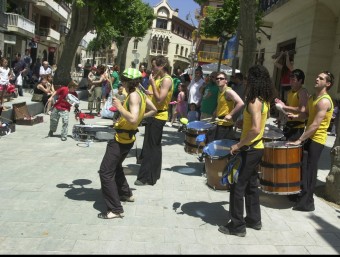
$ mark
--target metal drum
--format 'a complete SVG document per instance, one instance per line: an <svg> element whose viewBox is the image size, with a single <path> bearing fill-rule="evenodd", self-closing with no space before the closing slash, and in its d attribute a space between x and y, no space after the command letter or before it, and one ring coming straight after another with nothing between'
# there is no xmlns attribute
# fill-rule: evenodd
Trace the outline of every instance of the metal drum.
<svg viewBox="0 0 340 257"><path fill-rule="evenodd" d="M221 190L229 190L229 185L221 185L221 180L222 176L231 157L231 155L229 155L231 146L237 143L237 141L226 139L216 140L210 143L204 147L203 151L203 155L205 158L205 167L207 179L207 184L214 189Z"/></svg>
<svg viewBox="0 0 340 257"><path fill-rule="evenodd" d="M66 99L67 102L73 106L76 104L79 104L80 102L78 98L72 94L67 94Z"/></svg>
<svg viewBox="0 0 340 257"><path fill-rule="evenodd" d="M205 145L205 143L204 142L198 143L196 141L197 136L204 134L205 135L208 131L208 130L214 126L213 124L205 122L199 121L192 121L187 124L186 127L185 142L184 140L185 145L184 148L185 152L189 153L190 154L201 154Z"/></svg>
<svg viewBox="0 0 340 257"><path fill-rule="evenodd" d="M113 139L114 139L116 131L111 127L99 125L79 125L77 124L73 126L72 135L73 133L73 138L78 141L95 141L93 140L102 141L107 141Z"/></svg>
<svg viewBox="0 0 340 257"><path fill-rule="evenodd" d="M259 173L261 190L266 193L276 194L283 195L295 194L300 192L301 178L302 154L302 146L300 145L295 146L291 145L286 145L288 141L274 141L265 143L264 153L260 167L260 175Z"/></svg>
<svg viewBox="0 0 340 257"><path fill-rule="evenodd" d="M264 131L263 138L264 142L278 141L279 140L284 136L283 131L273 126L266 126Z"/></svg>

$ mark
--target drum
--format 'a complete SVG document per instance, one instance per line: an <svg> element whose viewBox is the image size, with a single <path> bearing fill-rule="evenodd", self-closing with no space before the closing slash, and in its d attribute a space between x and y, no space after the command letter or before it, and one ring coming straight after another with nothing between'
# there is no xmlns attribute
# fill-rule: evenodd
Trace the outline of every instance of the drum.
<svg viewBox="0 0 340 257"><path fill-rule="evenodd" d="M189 122L186 126L185 138L185 142L184 151L190 154L201 154L205 145L204 141L198 144L196 141L197 136L204 134L205 135L208 131L211 128L216 125L214 125L206 122L198 121L191 121L193 122Z"/></svg>
<svg viewBox="0 0 340 257"><path fill-rule="evenodd" d="M76 104L79 104L80 102L78 98L72 94L68 94L66 97L66 101L73 106Z"/></svg>
<svg viewBox="0 0 340 257"><path fill-rule="evenodd" d="M111 127L98 125L79 125L77 124L73 126L73 132L72 130L73 138L77 141L95 141L93 140L102 141L107 141L113 139L114 139L116 131Z"/></svg>
<svg viewBox="0 0 340 257"><path fill-rule="evenodd" d="M291 145L286 145L287 141L274 141L265 143L264 152L260 166L260 175L259 173L261 190L266 193L276 194L283 195L295 194L300 192L301 178L302 156L302 145L295 146Z"/></svg>
<svg viewBox="0 0 340 257"><path fill-rule="evenodd" d="M237 143L237 141L226 139L216 140L210 143L204 147L203 151L203 155L205 158L205 167L207 179L207 183L211 188L219 190L228 190L230 185L221 185L221 179L223 174L230 159L231 155L229 155L231 146Z"/></svg>
<svg viewBox="0 0 340 257"><path fill-rule="evenodd" d="M266 126L264 131L263 138L264 142L268 142L277 141L281 139L284 135L282 131L283 130L277 129L279 128L274 128L268 127Z"/></svg>

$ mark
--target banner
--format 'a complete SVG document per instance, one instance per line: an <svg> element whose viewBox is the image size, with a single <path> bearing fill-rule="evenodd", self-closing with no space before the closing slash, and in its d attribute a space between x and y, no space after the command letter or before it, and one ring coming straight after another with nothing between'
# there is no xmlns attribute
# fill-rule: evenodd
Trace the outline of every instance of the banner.
<svg viewBox="0 0 340 257"><path fill-rule="evenodd" d="M236 47L237 41L236 43L237 39L237 37L235 34L233 37L228 40L226 48L224 54L223 59L231 59L235 58Z"/></svg>

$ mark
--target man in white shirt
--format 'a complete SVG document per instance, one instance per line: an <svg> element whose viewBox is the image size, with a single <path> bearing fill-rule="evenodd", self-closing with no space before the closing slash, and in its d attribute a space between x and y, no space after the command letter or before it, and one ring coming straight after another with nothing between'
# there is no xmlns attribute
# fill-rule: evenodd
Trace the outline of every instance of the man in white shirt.
<svg viewBox="0 0 340 257"><path fill-rule="evenodd" d="M195 103L196 105L196 110L199 114L200 116L200 109L202 97L202 92L201 94L200 89L203 85L205 81L204 80L202 77L202 70L200 69L196 69L195 72L195 76L190 83L188 87L188 107L191 103Z"/></svg>
<svg viewBox="0 0 340 257"><path fill-rule="evenodd" d="M42 77L47 77L47 75L51 74L52 76L52 70L47 61L43 61L41 68L40 66L39 74L40 78L39 76L39 81L40 81Z"/></svg>

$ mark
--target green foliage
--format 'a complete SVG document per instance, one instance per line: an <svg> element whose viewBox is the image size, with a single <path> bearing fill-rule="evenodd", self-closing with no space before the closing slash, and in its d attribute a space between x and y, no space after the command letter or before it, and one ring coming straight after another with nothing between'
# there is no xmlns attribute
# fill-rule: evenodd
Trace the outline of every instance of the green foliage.
<svg viewBox="0 0 340 257"><path fill-rule="evenodd" d="M195 2L200 5L201 5L208 2L208 0L194 0L194 2Z"/></svg>
<svg viewBox="0 0 340 257"><path fill-rule="evenodd" d="M240 5L239 0L224 0L222 8L217 8L209 6L207 8L207 13L206 17L202 20L200 33L207 37L221 36L222 32L226 32L230 34L234 34L237 29L239 17L239 9Z"/></svg>

